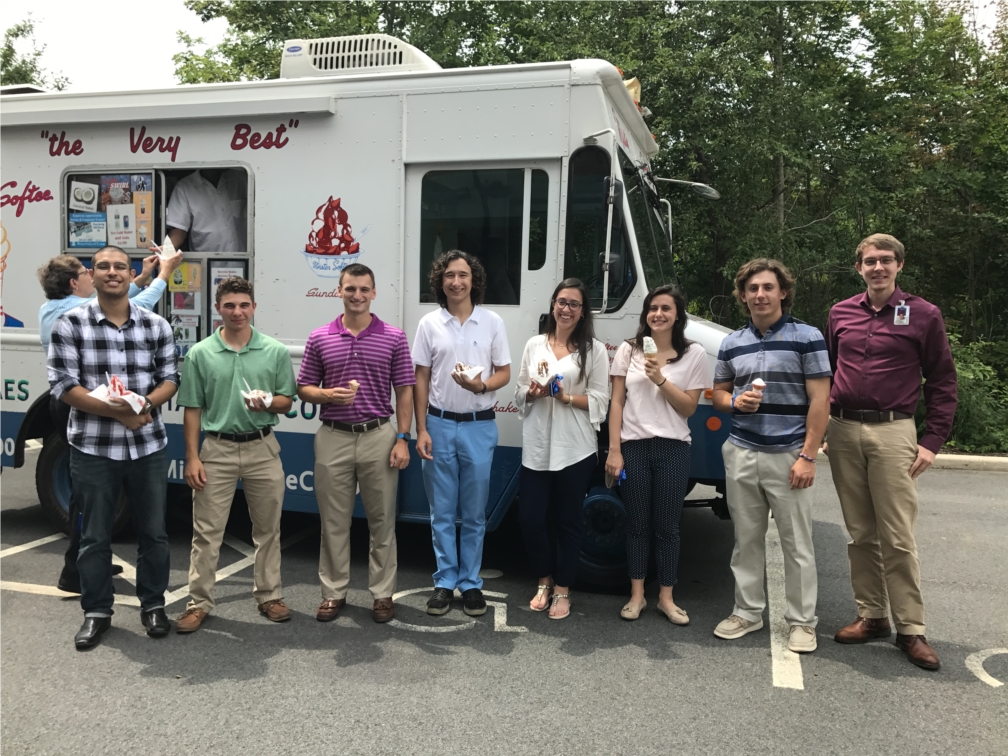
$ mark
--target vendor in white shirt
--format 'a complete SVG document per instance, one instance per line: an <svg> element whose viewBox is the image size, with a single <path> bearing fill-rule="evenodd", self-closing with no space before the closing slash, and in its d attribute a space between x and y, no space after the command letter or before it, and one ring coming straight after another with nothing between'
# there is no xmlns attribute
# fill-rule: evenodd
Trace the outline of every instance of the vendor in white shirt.
<svg viewBox="0 0 1008 756"><path fill-rule="evenodd" d="M531 564L539 579L538 591L529 606L534 612L549 609L550 619L562 619L570 615L569 589L575 579L580 558L582 507L597 460L599 426L607 414L609 395L609 365L606 345L595 339L588 291L582 281L572 277L561 282L553 293L546 333L529 339L524 350L515 395L523 425L522 463L519 496L519 517ZM563 376L558 380L542 383L553 376ZM555 519L555 532L546 524Z"/></svg>
<svg viewBox="0 0 1008 756"><path fill-rule="evenodd" d="M247 252L247 178L244 171L236 169L200 169L177 182L168 204L167 219L168 235L178 250L188 237L192 252Z"/></svg>

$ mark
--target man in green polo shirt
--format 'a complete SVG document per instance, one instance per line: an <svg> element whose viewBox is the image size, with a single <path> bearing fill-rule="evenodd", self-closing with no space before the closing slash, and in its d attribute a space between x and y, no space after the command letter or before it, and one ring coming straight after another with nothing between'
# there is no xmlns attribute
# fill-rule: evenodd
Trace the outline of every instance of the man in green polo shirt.
<svg viewBox="0 0 1008 756"><path fill-rule="evenodd" d="M184 407L184 432L186 448L185 480L193 490L193 539L189 576L190 601L177 622L178 633L189 633L198 629L215 604L212 595L221 544L237 484L241 479L249 510L255 553L253 595L262 614L275 623L290 620L290 611L283 602L280 569L280 522L284 492L284 477L279 445L272 428L291 407L297 386L287 348L278 341L262 334L250 325L256 306L251 282L237 277L224 280L217 286L215 306L225 325L196 345L186 355L177 405ZM198 444L201 427L206 433L202 448Z"/></svg>

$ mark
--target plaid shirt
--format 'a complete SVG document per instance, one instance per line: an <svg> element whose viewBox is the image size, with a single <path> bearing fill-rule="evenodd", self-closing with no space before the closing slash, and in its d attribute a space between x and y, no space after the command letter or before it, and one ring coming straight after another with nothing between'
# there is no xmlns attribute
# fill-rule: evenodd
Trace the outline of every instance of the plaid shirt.
<svg viewBox="0 0 1008 756"><path fill-rule="evenodd" d="M166 320L131 303L129 319L120 329L107 319L97 300L63 315L53 326L47 364L51 395L58 399L78 385L90 392L106 382L106 373L119 376L127 389L143 396L149 395L157 385L166 382L178 383L173 333ZM117 460L140 459L164 448L167 442L166 432L159 408L152 411L153 421L133 432L117 420L92 414L73 408L70 413L68 440L72 446L85 453Z"/></svg>

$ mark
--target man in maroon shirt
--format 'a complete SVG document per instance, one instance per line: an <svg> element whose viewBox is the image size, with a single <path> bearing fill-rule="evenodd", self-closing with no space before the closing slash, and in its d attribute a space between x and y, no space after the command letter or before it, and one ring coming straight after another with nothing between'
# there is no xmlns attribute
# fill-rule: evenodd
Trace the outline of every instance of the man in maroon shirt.
<svg viewBox="0 0 1008 756"><path fill-rule="evenodd" d="M904 245L889 234L872 234L858 245L856 268L867 284L867 292L836 304L830 311L826 335L833 375L831 416L827 432L830 465L850 539L848 546L852 585L858 607L858 619L835 634L837 643L861 643L890 636L889 608L897 630L896 644L914 665L933 670L939 669L939 659L926 640L918 555L913 531L918 509L916 479L930 466L950 432L957 403L956 373L940 309L923 299L903 293L895 283L905 259ZM921 390L922 377L927 427L919 441L913 418Z"/></svg>

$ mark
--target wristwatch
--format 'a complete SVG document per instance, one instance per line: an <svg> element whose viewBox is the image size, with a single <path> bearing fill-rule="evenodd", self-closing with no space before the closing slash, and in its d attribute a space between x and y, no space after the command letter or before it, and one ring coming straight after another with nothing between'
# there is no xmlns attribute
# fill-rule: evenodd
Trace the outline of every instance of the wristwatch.
<svg viewBox="0 0 1008 756"><path fill-rule="evenodd" d="M407 432L397 434L397 439L404 440L408 443L411 439L411 433Z"/></svg>
<svg viewBox="0 0 1008 756"><path fill-rule="evenodd" d="M487 390L487 386L484 382L482 388L479 392L476 392L481 395L485 394Z"/></svg>
<svg viewBox="0 0 1008 756"><path fill-rule="evenodd" d="M139 414L149 414L152 412L153 406L148 397L144 397L144 405Z"/></svg>

